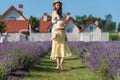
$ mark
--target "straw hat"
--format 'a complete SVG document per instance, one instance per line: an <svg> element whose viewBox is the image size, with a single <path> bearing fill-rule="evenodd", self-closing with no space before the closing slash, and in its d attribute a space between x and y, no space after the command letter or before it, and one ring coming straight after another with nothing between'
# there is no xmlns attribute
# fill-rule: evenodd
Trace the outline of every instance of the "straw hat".
<svg viewBox="0 0 120 80"><path fill-rule="evenodd" d="M62 6L62 2L59 0L55 0L53 3L53 7L56 3L60 3Z"/></svg>

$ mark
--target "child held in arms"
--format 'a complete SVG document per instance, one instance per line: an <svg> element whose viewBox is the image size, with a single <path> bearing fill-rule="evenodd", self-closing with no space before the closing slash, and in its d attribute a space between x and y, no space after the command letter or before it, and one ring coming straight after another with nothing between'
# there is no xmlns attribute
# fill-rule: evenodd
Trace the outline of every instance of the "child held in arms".
<svg viewBox="0 0 120 80"><path fill-rule="evenodd" d="M55 40L57 36L57 30L64 30L65 29L65 25L63 21L62 20L58 20L60 21L57 21L56 28L55 26L52 30L52 35L51 40Z"/></svg>

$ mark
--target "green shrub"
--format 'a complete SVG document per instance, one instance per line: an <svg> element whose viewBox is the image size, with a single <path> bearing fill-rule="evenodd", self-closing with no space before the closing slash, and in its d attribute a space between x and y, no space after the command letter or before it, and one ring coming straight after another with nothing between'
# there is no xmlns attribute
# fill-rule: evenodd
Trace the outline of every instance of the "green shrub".
<svg viewBox="0 0 120 80"><path fill-rule="evenodd" d="M120 36L116 34L117 35L109 35L109 40L112 41L116 41L120 40Z"/></svg>

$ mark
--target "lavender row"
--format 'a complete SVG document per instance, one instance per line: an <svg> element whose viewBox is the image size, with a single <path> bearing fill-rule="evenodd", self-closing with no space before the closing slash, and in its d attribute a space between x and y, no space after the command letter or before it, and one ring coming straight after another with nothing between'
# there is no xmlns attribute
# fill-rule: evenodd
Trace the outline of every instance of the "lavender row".
<svg viewBox="0 0 120 80"><path fill-rule="evenodd" d="M119 78L120 72L120 42L69 42L70 47L73 53L76 53L80 58L85 65L91 70L102 77L103 79L104 80L117 80ZM6 43L0 44L0 79L7 77L9 74L19 69L29 69L31 66L33 64L38 60L40 59L49 53L51 49L51 42L16 42L14 43Z"/></svg>
<svg viewBox="0 0 120 80"><path fill-rule="evenodd" d="M51 46L51 42L7 42L9 43L4 43L0 44L0 80L3 79L1 80L5 80L9 75L10 74L15 71L19 69L25 69L25 70L30 68L31 66L32 65L37 61L39 60L46 55L47 55L50 50Z"/></svg>
<svg viewBox="0 0 120 80"><path fill-rule="evenodd" d="M71 47L72 51L75 50L74 52L77 53L82 61L87 67L98 75L102 77L103 80L118 80L119 77L120 79L120 42L72 42L74 43L69 43Z"/></svg>

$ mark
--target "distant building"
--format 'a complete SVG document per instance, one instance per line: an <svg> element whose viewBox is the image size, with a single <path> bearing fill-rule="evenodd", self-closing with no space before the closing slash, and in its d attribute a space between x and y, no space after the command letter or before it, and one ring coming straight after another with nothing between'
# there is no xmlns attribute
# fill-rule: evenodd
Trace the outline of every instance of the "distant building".
<svg viewBox="0 0 120 80"><path fill-rule="evenodd" d="M1 15L1 19L4 20L27 20L23 15L23 10L22 12L23 6L21 3L19 6L19 9L18 10L12 5L8 10L3 13L3 15Z"/></svg>
<svg viewBox="0 0 120 80"><path fill-rule="evenodd" d="M65 29L66 27L66 32L69 33L73 33L80 32L81 31L81 27L76 24L74 19L70 16L70 13L67 13L66 16L66 18L63 18L64 23L66 24ZM53 24L51 22L51 18L49 18L47 17L47 13L44 13L43 18L40 19L40 25L39 32L42 33L47 33L51 32L51 31Z"/></svg>
<svg viewBox="0 0 120 80"><path fill-rule="evenodd" d="M92 20L87 23L87 25L85 25L82 29L82 27L77 25L75 21L70 15L70 13L67 13L66 16L66 18L63 18L64 23L66 24L65 29L66 27L66 32L69 33L74 33L78 32L76 33L87 32L96 32L94 31L98 32L101 32L102 31L96 22L92 21ZM47 17L47 13L44 13L43 16L44 17L40 19L40 25L39 32L42 33L46 33L51 32L51 31L53 24L51 22L51 18L49 18Z"/></svg>
<svg viewBox="0 0 120 80"><path fill-rule="evenodd" d="M91 21L93 20L90 21L81 29L80 34L80 40L83 41L108 41L109 40L108 37L109 37L107 33L103 33L102 29L98 26L98 24L99 26L98 21Z"/></svg>
<svg viewBox="0 0 120 80"><path fill-rule="evenodd" d="M6 33L8 33L7 38L6 36L7 41L29 41L27 40L34 41L50 41L51 33L51 32L53 25L51 22L51 18L49 18L47 13L44 13L42 17L41 19L40 17L39 27L39 31L36 33L32 32L32 29L30 29L35 27L24 17L23 13L22 9L23 11L23 6L24 5L20 4L18 9L16 9L13 5L0 16L1 19L5 21L7 26L6 29ZM66 17L64 18L63 19L64 23L66 24L65 28L68 40L69 41L108 41L109 39L109 37L107 33L103 33L99 26L98 22L90 21L84 26L80 26L76 24L75 20L72 18L70 13L68 13L70 12L66 13Z"/></svg>
<svg viewBox="0 0 120 80"><path fill-rule="evenodd" d="M17 38L17 40L21 39L22 38L18 36L20 36L20 33L24 33L21 35L25 36L23 37L25 41L28 36L29 27L31 27L32 26L33 27L30 23L29 20L28 20L24 17L22 9L23 9L23 5L21 4L20 4L18 5L19 9L16 9L13 5L1 15L1 20L5 21L6 23L6 31L4 32L9 33L10 40L12 41L16 41ZM14 37L17 36L16 40Z"/></svg>
<svg viewBox="0 0 120 80"><path fill-rule="evenodd" d="M101 28L99 26L98 21L92 21L92 20L88 22L85 26L81 26L77 25L75 21L71 16L69 12L65 14L67 15L65 16L67 17L63 18L63 20L66 25L65 28L67 29L65 29L68 36L68 39L72 41L76 40L79 41L101 41L108 40L107 36L108 38L108 36L105 32L105 34L103 33ZM42 18L40 20L39 33L41 33L42 41L45 36L49 37L47 35L47 33L50 33L53 26L53 24L51 22L51 18L48 18L48 17L47 13L44 13ZM104 39L100 36L106 37L106 39ZM47 38L44 40L48 40Z"/></svg>
<svg viewBox="0 0 120 80"><path fill-rule="evenodd" d="M95 22L91 20L91 21L88 22L83 28L83 30L82 28L80 32L102 32L102 29L98 26L98 22L97 21Z"/></svg>

